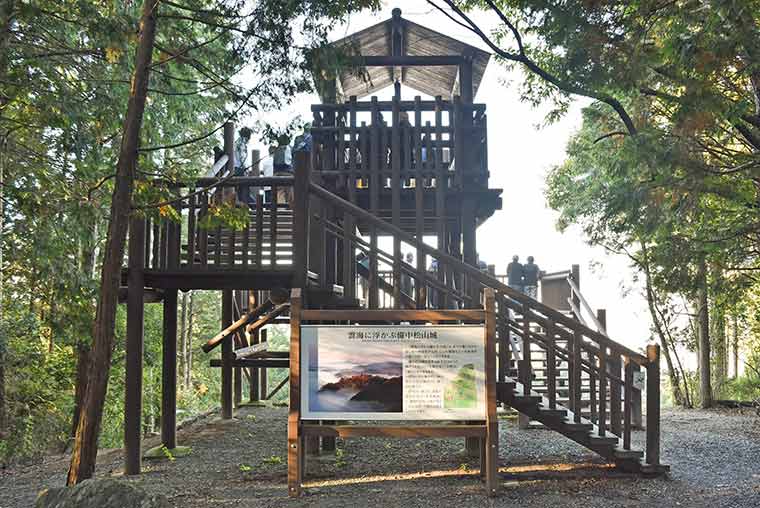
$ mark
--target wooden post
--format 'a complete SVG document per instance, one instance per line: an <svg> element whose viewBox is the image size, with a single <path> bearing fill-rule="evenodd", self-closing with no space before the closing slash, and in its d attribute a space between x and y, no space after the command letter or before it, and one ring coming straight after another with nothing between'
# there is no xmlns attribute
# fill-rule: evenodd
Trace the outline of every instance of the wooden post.
<svg viewBox="0 0 760 508"><path fill-rule="evenodd" d="M659 345L654 344L647 346L647 357L649 362L647 366L647 398L646 451L646 463L652 465L659 465L660 459L660 349Z"/></svg>
<svg viewBox="0 0 760 508"><path fill-rule="evenodd" d="M233 415L233 370L232 366L233 354L233 337L230 336L222 342L221 358L222 362L221 375L221 397L222 419L232 419ZM222 290L222 328L226 328L231 325L233 321L232 316L233 294L233 290Z"/></svg>
<svg viewBox="0 0 760 508"><path fill-rule="evenodd" d="M630 450L631 444L632 414L633 370L634 363L631 361L630 357L625 357L624 368L624 395L623 440L623 450Z"/></svg>
<svg viewBox="0 0 760 508"><path fill-rule="evenodd" d="M265 366L259 369L260 377L260 393L262 397L267 397L268 393L268 370ZM268 338L268 328L263 328L260 333L260 342L267 342Z"/></svg>
<svg viewBox="0 0 760 508"><path fill-rule="evenodd" d="M293 288L291 295L290 323L291 322L289 383L290 395L287 436L288 440L288 492L290 497L298 497L301 493L303 452L300 425L301 410L300 405L300 359L301 327L300 316L302 304L300 288Z"/></svg>
<svg viewBox="0 0 760 508"><path fill-rule="evenodd" d="M641 430L644 428L643 415L642 390L634 387L631 400L632 402L632 427L637 430ZM641 372L641 367L636 364L633 365L634 375Z"/></svg>
<svg viewBox="0 0 760 508"><path fill-rule="evenodd" d="M295 270L293 284L293 288L304 288L306 284L309 258L309 236L308 232L309 226L309 200L310 164L308 152L299 151L295 153L294 162L295 176L294 187L294 203L293 207L294 221L294 238L299 239L294 243L293 264Z"/></svg>
<svg viewBox="0 0 760 508"><path fill-rule="evenodd" d="M162 401L161 424L161 442L168 449L176 449L176 404L177 382L177 289L168 289L164 291L163 308L163 334L162 357Z"/></svg>
<svg viewBox="0 0 760 508"><path fill-rule="evenodd" d="M242 402L243 382L243 373L241 367L235 367L233 370L233 393L234 407L239 407ZM242 291L233 291L233 298L234 304L233 309L233 320L238 319L242 314L242 295ZM241 335L233 334L232 340L233 348L234 350L237 337L238 339L239 346L247 346L243 332L240 332ZM234 308L237 308L239 312L235 314ZM232 247L234 250L234 245Z"/></svg>
<svg viewBox="0 0 760 508"><path fill-rule="evenodd" d="M125 475L134 475L141 473L142 402L143 339L144 327L144 309L143 305L144 283L143 271L145 260L145 219L133 216L130 220L129 230L128 257L127 335L126 348L124 427Z"/></svg>
<svg viewBox="0 0 760 508"><path fill-rule="evenodd" d="M259 368L251 368L249 378L249 402L258 402L260 399L260 394L259 390L260 386L259 379ZM260 330L256 328L251 335L251 344L259 344L260 340ZM266 392L263 396L266 397Z"/></svg>
<svg viewBox="0 0 760 508"><path fill-rule="evenodd" d="M495 305L495 295L493 289L487 288L484 295L485 311L485 372L486 394L486 427L485 450L486 485L489 497L497 494L499 485L497 478L498 472L498 421L496 411L496 328Z"/></svg>

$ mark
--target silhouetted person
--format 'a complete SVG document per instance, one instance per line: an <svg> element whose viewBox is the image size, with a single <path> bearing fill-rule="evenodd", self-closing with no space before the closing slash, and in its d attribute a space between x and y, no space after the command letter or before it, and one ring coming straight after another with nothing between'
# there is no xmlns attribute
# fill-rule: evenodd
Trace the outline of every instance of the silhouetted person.
<svg viewBox="0 0 760 508"><path fill-rule="evenodd" d="M523 268L523 279L524 291L526 295L534 299L537 299L537 290L538 280L540 273L539 267L534 262L534 256L528 256L527 261Z"/></svg>
<svg viewBox="0 0 760 508"><path fill-rule="evenodd" d="M248 157L248 144L252 131L249 127L244 127L239 130L237 139L234 144L234 163L233 172L235 177L241 177L246 176L246 164ZM236 190L238 203L247 204L256 204L255 196L250 196L250 191L248 185L237 185Z"/></svg>
<svg viewBox="0 0 760 508"><path fill-rule="evenodd" d="M510 287L521 292L524 292L524 284L523 280L524 272L524 267L519 261L519 256L514 255L511 263L508 264L507 269L507 282Z"/></svg>

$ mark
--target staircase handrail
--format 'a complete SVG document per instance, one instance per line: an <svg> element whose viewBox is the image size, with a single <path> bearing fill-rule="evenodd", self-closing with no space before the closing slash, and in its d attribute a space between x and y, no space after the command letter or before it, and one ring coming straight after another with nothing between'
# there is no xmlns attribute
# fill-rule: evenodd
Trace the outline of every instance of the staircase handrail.
<svg viewBox="0 0 760 508"><path fill-rule="evenodd" d="M544 304L533 299L497 280L475 267L465 263L455 257L426 244L411 234L394 225L383 220L313 182L309 182L309 192L314 195L355 216L367 223L398 237L404 242L424 253L443 262L450 267L478 282L483 286L492 288L506 295L511 299L540 312L555 322L582 334L592 340L626 356L639 365L647 365L649 361L647 357L621 344L614 341L607 336L590 328Z"/></svg>

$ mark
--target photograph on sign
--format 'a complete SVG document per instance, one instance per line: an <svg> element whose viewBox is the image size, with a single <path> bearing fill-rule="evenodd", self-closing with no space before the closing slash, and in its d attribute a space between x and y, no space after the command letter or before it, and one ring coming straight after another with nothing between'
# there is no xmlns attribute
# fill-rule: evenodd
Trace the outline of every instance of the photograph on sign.
<svg viewBox="0 0 760 508"><path fill-rule="evenodd" d="M482 326L417 326L402 325L387 327L347 326L304 326L302 330L302 410L304 419L393 420L465 420L482 419L485 413L484 364L484 330Z"/></svg>

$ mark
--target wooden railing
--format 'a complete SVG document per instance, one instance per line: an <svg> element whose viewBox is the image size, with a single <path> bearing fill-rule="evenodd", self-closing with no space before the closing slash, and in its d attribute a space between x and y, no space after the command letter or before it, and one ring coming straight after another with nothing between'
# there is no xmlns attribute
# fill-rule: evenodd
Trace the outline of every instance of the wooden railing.
<svg viewBox="0 0 760 508"><path fill-rule="evenodd" d="M314 118L311 131L313 140L312 167L328 184L331 189L368 189L380 192L398 188L452 188L468 184L487 187L487 124L484 105L464 104L457 98L453 101L444 101L439 97L432 101L422 101L419 97L412 101L379 101L374 96L370 102L357 102L354 98L343 104L323 104L311 106Z"/></svg>
<svg viewBox="0 0 760 508"><path fill-rule="evenodd" d="M253 269L291 269L293 262L293 211L287 202L276 203L278 190L285 189L292 193L293 177L268 177L264 178L238 177L234 178L202 178L187 184L171 184L155 183L171 190L170 206L175 212L148 218L145 237L145 268L157 271L185 271Z"/></svg>
<svg viewBox="0 0 760 508"><path fill-rule="evenodd" d="M635 372L642 366L647 371L647 463L659 465L659 401L659 374L659 349L650 345L645 356L612 340L608 336L513 289L475 267L466 264L455 257L426 244L412 235L332 193L313 182L308 182L306 210L310 217L310 235L319 235L325 243L332 243L340 265L334 268L335 280L320 279L323 284L347 282L346 293L355 295L352 283L356 278L356 252L364 252L369 260L366 264L368 292L367 304L370 309L381 308L382 283L391 285L391 304L396 308L405 307L401 278L410 278L414 302L418 308L472 308L480 305L484 289L489 288L495 290L497 307L498 375L499 381L507 381L507 368L511 355L509 338L512 333L522 341L522 356L518 362L518 377L527 395L531 392L534 375L534 352L538 350L544 353L540 361L545 363L545 395L551 408L557 408L558 382L566 382L570 397L566 405L572 412L571 419L580 424L582 405L590 406L589 418L596 427L595 432L602 437L610 433L620 436L622 449L630 451L633 422L633 397ZM413 267L402 260L401 250L402 243L416 251L417 264ZM353 224L367 224L371 230L369 238L359 235ZM390 250L378 247L380 237L393 246ZM565 376L559 376L559 367L565 365ZM426 269L432 264L438 265L435 271ZM583 385L591 385L590 390L583 390ZM584 391L590 399L582 400Z"/></svg>

